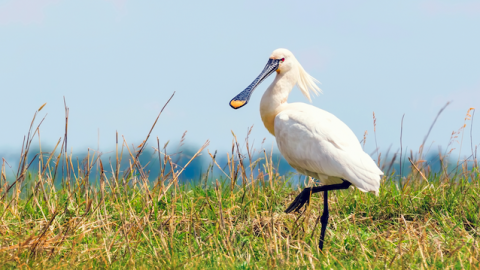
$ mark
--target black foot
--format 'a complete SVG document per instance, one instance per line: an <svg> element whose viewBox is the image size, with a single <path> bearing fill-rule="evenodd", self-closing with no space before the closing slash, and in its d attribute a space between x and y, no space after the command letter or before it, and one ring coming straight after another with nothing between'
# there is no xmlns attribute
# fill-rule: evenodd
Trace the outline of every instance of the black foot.
<svg viewBox="0 0 480 270"><path fill-rule="evenodd" d="M311 188L305 188L295 199L289 206L285 211L286 213L297 212L302 208L305 203L309 204L311 193Z"/></svg>

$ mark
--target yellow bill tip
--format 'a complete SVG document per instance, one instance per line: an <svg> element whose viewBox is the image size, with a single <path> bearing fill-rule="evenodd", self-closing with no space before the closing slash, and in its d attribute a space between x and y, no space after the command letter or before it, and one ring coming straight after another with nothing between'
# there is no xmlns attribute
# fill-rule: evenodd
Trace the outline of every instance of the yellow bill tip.
<svg viewBox="0 0 480 270"><path fill-rule="evenodd" d="M244 105L247 102L244 100L232 100L230 103L231 106L236 109Z"/></svg>

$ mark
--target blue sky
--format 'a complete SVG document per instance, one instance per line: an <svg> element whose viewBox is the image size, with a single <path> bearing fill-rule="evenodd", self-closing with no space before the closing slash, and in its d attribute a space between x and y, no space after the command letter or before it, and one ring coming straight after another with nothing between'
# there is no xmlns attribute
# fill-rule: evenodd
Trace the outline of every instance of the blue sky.
<svg viewBox="0 0 480 270"><path fill-rule="evenodd" d="M63 95L70 109L69 147L78 152L86 151L87 147L108 151L114 147L116 130L130 143L140 143L145 137L162 106L175 90L175 95L152 134L162 142L179 140L186 130L186 143L198 147L207 139L211 141L209 149L225 152L230 149L233 131L241 138L245 138L248 128L254 125L251 137L258 148L263 138L268 149L274 144L274 139L264 128L259 115L259 105L262 93L274 78L269 78L255 91L248 106L235 111L227 105L231 98L247 87L263 68L272 50L283 47L291 50L307 71L321 82L322 94L313 100L314 105L331 112L348 124L359 138L368 130L366 149L368 153L375 150L372 113L376 114L378 147L384 152L392 144L392 151L399 149L400 121L404 113L403 144L410 149L418 149L439 109L448 101L453 101L439 118L427 142L435 152L438 146L447 147L453 130L457 131L463 124L467 110L472 107L480 108L480 1L368 1L203 1L7 0L0 0L0 152L19 151L33 114L44 102L48 103L39 116L48 114L41 130L42 145L53 145L64 133ZM470 153L470 121L468 121L461 155ZM473 145L480 144L480 123L473 121ZM288 101L308 102L298 90L294 90ZM453 142L452 147L459 149L459 142Z"/></svg>

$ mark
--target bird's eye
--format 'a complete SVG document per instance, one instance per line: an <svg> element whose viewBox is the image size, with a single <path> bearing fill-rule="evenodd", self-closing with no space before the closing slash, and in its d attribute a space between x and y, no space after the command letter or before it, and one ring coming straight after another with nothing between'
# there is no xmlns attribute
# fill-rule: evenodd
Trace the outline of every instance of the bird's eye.
<svg viewBox="0 0 480 270"><path fill-rule="evenodd" d="M285 58L283 58L282 57L281 62L284 62L285 60Z"/></svg>

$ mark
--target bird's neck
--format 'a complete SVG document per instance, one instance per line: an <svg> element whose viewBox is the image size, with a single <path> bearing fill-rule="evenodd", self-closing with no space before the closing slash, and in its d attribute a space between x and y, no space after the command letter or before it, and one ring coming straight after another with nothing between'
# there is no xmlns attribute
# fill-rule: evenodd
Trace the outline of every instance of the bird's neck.
<svg viewBox="0 0 480 270"><path fill-rule="evenodd" d="M261 100L260 109L260 113L264 124L267 129L271 134L275 136L274 131L274 120L277 114L281 112L283 106L287 104L288 97L295 84L297 83L298 78L298 74L292 70L284 73L277 73L275 79L265 92Z"/></svg>

